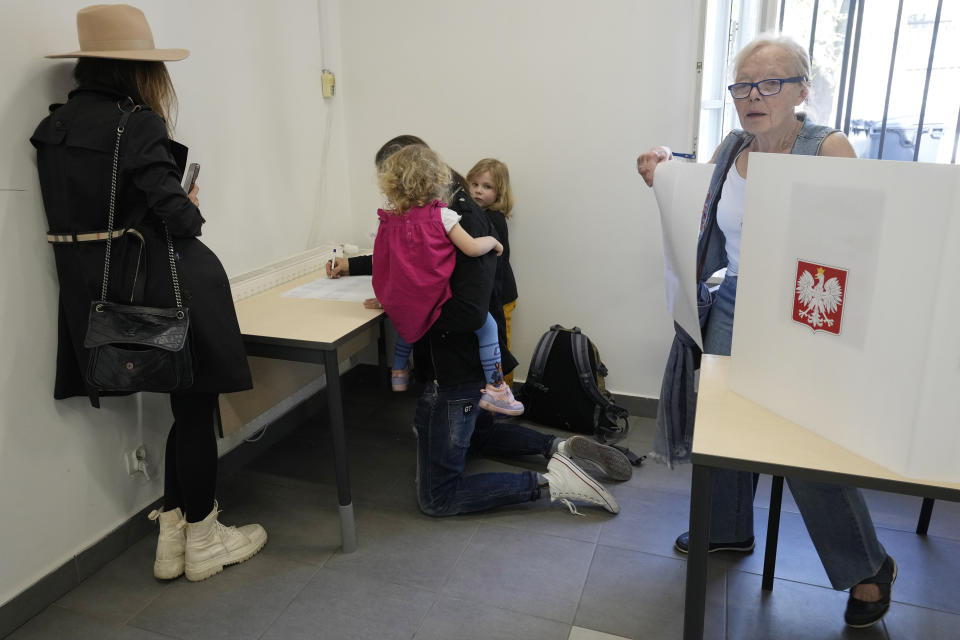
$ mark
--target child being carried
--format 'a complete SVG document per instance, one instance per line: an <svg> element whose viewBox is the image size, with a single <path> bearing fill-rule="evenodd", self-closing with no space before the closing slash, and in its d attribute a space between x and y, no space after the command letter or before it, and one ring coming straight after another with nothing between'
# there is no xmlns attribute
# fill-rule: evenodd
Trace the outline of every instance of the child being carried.
<svg viewBox="0 0 960 640"><path fill-rule="evenodd" d="M398 334L391 380L394 391L406 390L409 379L408 360L412 344L421 338L439 317L443 303L452 296L449 280L454 268L456 248L471 257L479 257L491 251L501 254L504 246L492 236L474 238L461 227L459 214L447 208L442 200L451 181L451 171L433 150L421 145L410 145L389 156L378 169L378 182L389 203L389 209L378 209L379 225L374 247L373 268L373 286L376 297L392 320ZM503 380L497 325L489 312L484 325L476 331L486 383L479 402L480 407L492 412L515 416L523 413L524 406L514 398L510 388Z"/></svg>

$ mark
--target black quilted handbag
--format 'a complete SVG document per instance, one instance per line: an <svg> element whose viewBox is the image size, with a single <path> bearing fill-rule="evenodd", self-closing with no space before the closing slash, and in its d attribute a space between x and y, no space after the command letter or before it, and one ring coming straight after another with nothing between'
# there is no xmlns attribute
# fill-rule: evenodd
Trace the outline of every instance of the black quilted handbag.
<svg viewBox="0 0 960 640"><path fill-rule="evenodd" d="M90 351L85 377L88 384L100 391L121 392L167 392L190 387L193 382L193 367L188 337L189 331L189 309L183 307L181 297L172 241L169 231L164 224L171 276L177 306L173 308L158 308L114 303L107 301L119 152L121 137L130 114L138 110L140 106L134 106L129 111L121 108L122 114L118 127L113 161L103 281L100 300L91 302L84 344Z"/></svg>

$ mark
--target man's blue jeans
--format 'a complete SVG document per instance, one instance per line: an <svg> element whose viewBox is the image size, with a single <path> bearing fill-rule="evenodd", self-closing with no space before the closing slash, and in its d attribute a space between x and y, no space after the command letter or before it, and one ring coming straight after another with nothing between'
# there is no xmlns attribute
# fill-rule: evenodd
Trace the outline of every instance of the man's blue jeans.
<svg viewBox="0 0 960 640"><path fill-rule="evenodd" d="M488 456L549 455L553 437L513 423L496 421L493 415L478 408L482 381L441 389L431 382L426 387L418 403L414 423L418 441L417 481L419 506L424 513L433 516L443 516L484 510L499 506L531 501L540 498L536 473L529 471L517 473L483 473L464 476L467 452Z"/></svg>
<svg viewBox="0 0 960 640"><path fill-rule="evenodd" d="M858 488L785 478L834 589L845 589L877 573L887 553L878 540L870 514ZM753 536L753 486L751 473L726 470L714 471L712 500L710 542L737 542ZM737 284L737 276L727 276L719 288L704 330L704 353L730 356Z"/></svg>

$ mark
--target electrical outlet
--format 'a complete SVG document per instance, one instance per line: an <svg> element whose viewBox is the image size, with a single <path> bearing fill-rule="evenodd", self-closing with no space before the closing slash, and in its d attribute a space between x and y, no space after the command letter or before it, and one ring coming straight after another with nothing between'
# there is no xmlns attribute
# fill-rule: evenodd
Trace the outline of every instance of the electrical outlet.
<svg viewBox="0 0 960 640"><path fill-rule="evenodd" d="M141 444L135 448L124 453L124 462L128 474L131 475L142 472L146 469L147 458L147 454L145 446Z"/></svg>

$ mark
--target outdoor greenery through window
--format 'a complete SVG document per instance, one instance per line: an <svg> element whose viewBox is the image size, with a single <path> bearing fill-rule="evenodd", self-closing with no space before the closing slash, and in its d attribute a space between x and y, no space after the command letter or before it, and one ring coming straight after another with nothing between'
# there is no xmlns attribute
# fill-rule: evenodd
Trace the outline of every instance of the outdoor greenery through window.
<svg viewBox="0 0 960 640"><path fill-rule="evenodd" d="M737 51L761 31L779 31L792 37L811 51L813 88L804 108L814 121L844 130L860 157L947 163L956 163L960 117L960 0L774 0L777 6L771 7L772 0L708 0L698 157L707 160L724 132L739 126L731 98L722 91L730 78L732 60Z"/></svg>

